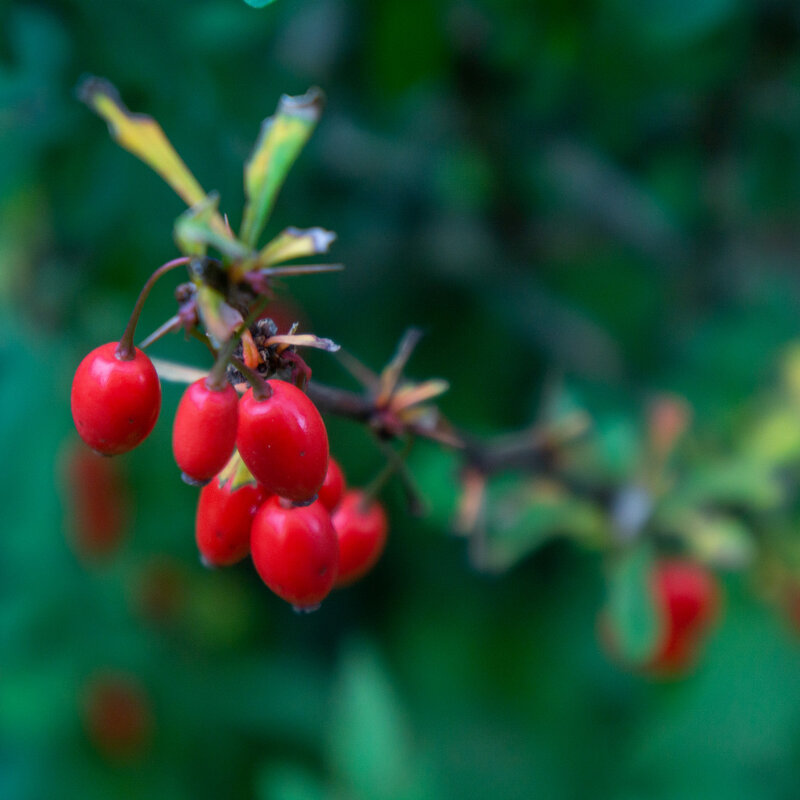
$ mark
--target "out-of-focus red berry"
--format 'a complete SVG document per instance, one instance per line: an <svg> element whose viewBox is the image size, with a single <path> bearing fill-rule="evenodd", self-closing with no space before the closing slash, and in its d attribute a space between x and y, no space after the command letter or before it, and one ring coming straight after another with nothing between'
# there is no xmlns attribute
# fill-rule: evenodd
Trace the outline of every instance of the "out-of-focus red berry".
<svg viewBox="0 0 800 800"><path fill-rule="evenodd" d="M119 462L97 454L88 449L82 442L75 440L65 445L59 462L66 512L66 528L70 543L79 556L88 560L101 560L110 556L117 550L123 539L129 520L130 506L127 488Z"/></svg>
<svg viewBox="0 0 800 800"><path fill-rule="evenodd" d="M108 673L93 677L86 686L83 701L84 722L88 736L98 750L111 760L122 761L134 760L143 754L149 743L153 732L153 717L149 699L139 682L130 676L119 673Z"/></svg>
<svg viewBox="0 0 800 800"><path fill-rule="evenodd" d="M665 676L682 674L693 666L703 640L719 614L721 603L720 590L713 574L700 565L688 560L674 558L662 560L656 566L653 576L653 589L664 619L664 635L653 656L646 666L647 671Z"/></svg>
<svg viewBox="0 0 800 800"><path fill-rule="evenodd" d="M367 502L363 492L358 490L351 490L346 493L331 518L338 539L340 556L337 586L347 585L355 581L371 569L380 557L386 544L388 529L388 521L382 505L375 499Z"/></svg>

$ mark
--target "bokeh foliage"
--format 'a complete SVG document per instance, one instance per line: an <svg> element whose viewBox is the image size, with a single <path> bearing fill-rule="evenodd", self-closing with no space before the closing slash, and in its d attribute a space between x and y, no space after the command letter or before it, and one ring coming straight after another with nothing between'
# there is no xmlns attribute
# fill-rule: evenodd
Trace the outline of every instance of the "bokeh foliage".
<svg viewBox="0 0 800 800"><path fill-rule="evenodd" d="M527 424L558 384L564 401L592 411L603 469L623 481L633 473L646 401L654 391L677 391L693 406L687 495L764 509L797 473L798 435L790 359L778 360L797 334L797 219L800 206L800 14L793 2L585 0L569 4L536 0L282 0L257 11L240 0L104 3L94 0L12 1L0 9L0 448L5 457L0 594L0 797L519 797L793 797L798 778L800 650L778 614L751 591L751 578L730 575L725 619L696 675L678 684L650 683L607 662L595 640L595 614L605 595L600 559L586 541L546 543L504 575L486 577L471 569L463 541L446 536L453 500L453 459L430 446L415 451L412 466L432 511L422 520L408 518L397 486L386 492L393 526L389 550L371 579L326 601L320 613L299 619L270 596L246 566L211 574L198 565L191 531L196 492L180 483L169 451L169 421L180 389L166 386L163 416L152 439L122 462L135 505L124 547L107 565L86 566L67 544L67 503L57 490L57 455L71 434L67 389L79 357L92 346L119 336L140 285L153 268L175 254L171 226L184 206L155 176L109 141L104 125L75 101L72 89L84 72L112 78L131 107L156 117L204 187L219 190L228 210L242 207L242 168L261 121L282 93L299 94L316 83L329 95L327 112L280 195L269 229L319 224L339 233L334 255L348 270L286 284L320 336L330 336L376 368L388 358L406 325L427 330L410 372L451 380L441 408L455 421L485 434ZM138 762L109 763L91 746L81 725L80 698L90 677L106 669L134 674L152 699L153 740ZM353 484L366 482L381 466L381 456L363 430L333 419L331 442ZM796 552L797 500L790 494L779 517L760 515L756 533ZM141 322L150 330L175 310L168 288L158 289ZM576 529L592 529L581 509L543 504L531 526L564 514ZM158 352L205 365L203 348L174 337ZM315 375L346 386L348 379L327 353L310 359ZM782 463L778 489L764 461Z"/></svg>

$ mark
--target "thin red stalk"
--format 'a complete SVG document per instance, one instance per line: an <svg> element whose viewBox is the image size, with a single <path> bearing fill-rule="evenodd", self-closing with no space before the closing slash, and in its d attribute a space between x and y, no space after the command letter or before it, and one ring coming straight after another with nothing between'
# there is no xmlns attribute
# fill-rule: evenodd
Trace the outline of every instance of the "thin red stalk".
<svg viewBox="0 0 800 800"><path fill-rule="evenodd" d="M167 262L153 272L141 290L126 328L116 348L116 357L120 360L132 360L134 356L134 339L136 326L146 300L154 284L165 274L171 270L189 263L191 257L185 256Z"/></svg>

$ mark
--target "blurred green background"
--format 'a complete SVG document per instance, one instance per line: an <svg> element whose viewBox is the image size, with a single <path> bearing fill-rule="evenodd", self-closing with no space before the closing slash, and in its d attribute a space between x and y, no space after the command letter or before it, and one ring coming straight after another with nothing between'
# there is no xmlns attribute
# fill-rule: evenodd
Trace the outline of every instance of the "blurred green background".
<svg viewBox="0 0 800 800"><path fill-rule="evenodd" d="M169 449L170 422L181 388L165 385L161 421L145 445L115 462L128 483L128 526L119 550L97 565L75 552L73 504L59 468L73 433L68 403L71 374L88 349L119 337L141 283L157 265L176 255L171 226L183 205L153 173L110 141L105 125L75 100L73 89L84 72L108 77L130 107L156 117L205 189L218 189L235 225L243 202L241 170L262 121L281 95L320 85L329 97L325 115L282 192L270 227L322 225L340 234L332 255L347 271L285 283L317 334L333 338L376 369L387 360L404 328L415 323L427 332L408 372L452 381L441 407L454 422L485 434L523 426L534 417L551 382L557 378L608 434L637 432L649 393L664 389L685 395L694 409L695 459L701 463L721 443L733 443L775 377L778 354L797 335L800 186L800 6L791 0L282 0L257 11L240 0L12 1L0 7L0 447L4 462L0 535L0 798L459 798L795 798L800 777L800 644L781 616L753 595L748 577L727 575L727 613L695 675L681 682L654 683L611 664L595 640L595 617L604 595L601 559L591 550L555 541L496 577L472 569L464 541L448 534L447 509L456 488L450 460L423 446L411 462L433 513L410 519L397 485L384 493L393 526L388 550L376 570L359 585L331 596L317 613L301 618L266 590L247 563L219 573L201 569L193 541L195 490L181 483ZM123 675L143 692L152 724L139 753L105 754L86 730L84 706L98 675ZM331 445L353 485L366 483L383 464L370 436L349 422L330 420ZM170 286L156 289L140 322L142 335L174 312ZM205 365L203 348L178 336L154 346L156 354ZM354 385L329 355L311 354L315 378Z"/></svg>

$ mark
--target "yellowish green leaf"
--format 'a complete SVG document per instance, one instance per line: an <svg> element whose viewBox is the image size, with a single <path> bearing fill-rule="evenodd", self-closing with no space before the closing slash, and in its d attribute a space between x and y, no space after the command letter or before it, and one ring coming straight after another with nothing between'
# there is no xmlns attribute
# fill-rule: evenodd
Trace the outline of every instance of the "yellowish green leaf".
<svg viewBox="0 0 800 800"><path fill-rule="evenodd" d="M305 95L294 97L284 95L280 100L276 114L264 121L253 152L245 168L245 181L246 203L241 232L241 240L250 247L255 246L272 210L278 193L290 169L312 132L321 115L324 99L321 90L312 87Z"/></svg>
<svg viewBox="0 0 800 800"><path fill-rule="evenodd" d="M257 266L264 267L300 258L326 253L336 238L336 234L320 227L305 229L289 227L267 244L259 253L257 259Z"/></svg>
<svg viewBox="0 0 800 800"><path fill-rule="evenodd" d="M188 205L193 206L205 200L205 193L172 146L158 123L149 116L131 113L123 104L115 87L104 79L92 77L85 80L78 88L78 96L108 123L111 134L120 145L138 157L161 175L164 179Z"/></svg>

